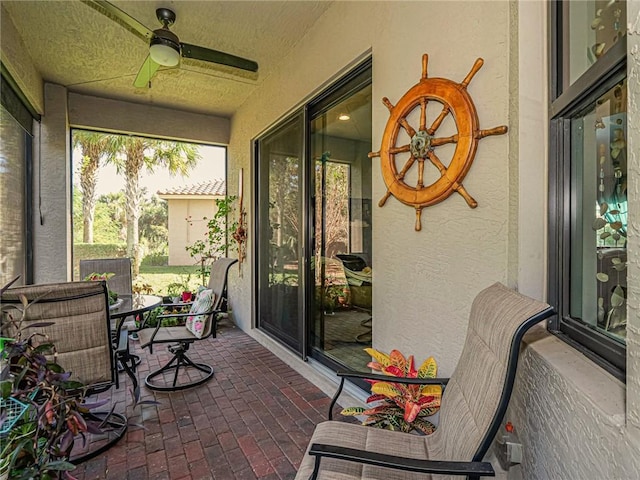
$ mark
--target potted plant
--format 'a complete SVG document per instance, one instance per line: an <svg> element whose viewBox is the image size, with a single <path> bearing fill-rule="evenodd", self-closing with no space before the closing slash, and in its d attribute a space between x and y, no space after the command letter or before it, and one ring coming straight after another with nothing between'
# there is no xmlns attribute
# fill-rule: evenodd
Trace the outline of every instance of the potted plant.
<svg viewBox="0 0 640 480"><path fill-rule="evenodd" d="M108 288L108 280L116 274L112 272L98 273L94 272L84 277L83 281L99 281L103 280L107 283L107 287L109 299L109 305L114 305L118 300L118 293L113 291Z"/></svg>
<svg viewBox="0 0 640 480"><path fill-rule="evenodd" d="M76 467L68 461L76 435L86 433L102 433L98 423L86 420L85 416L93 408L102 405L107 401L91 405L84 402L86 390L82 383L70 380L70 375L50 357L55 354L55 346L47 342L42 334L30 333L21 327L29 306L26 298L22 297L22 317L16 320L9 311L3 316L4 328L11 327L15 337L5 342L2 354L5 364L0 381L1 404L0 429L5 435L1 442L0 463L0 475L3 471L10 474L12 478L39 478L43 479L74 478L68 473ZM34 326L46 326L52 323L43 323Z"/></svg>
<svg viewBox="0 0 640 480"><path fill-rule="evenodd" d="M390 377L389 381L366 380L372 385L371 389L372 395L367 398L366 403L376 403L371 408L357 407L352 407L342 410L341 414L347 416L367 416L361 424L379 428L408 432L414 431L427 435L431 434L437 427L427 419L439 410L441 395L441 387L437 385L410 385L394 382L392 377L417 378L435 378L437 374L437 365L434 358L430 357L424 361L420 368L416 369L413 356L406 357L397 350L392 350L389 355L367 347L365 351L376 360L367 364L371 369L384 373Z"/></svg>
<svg viewBox="0 0 640 480"><path fill-rule="evenodd" d="M190 301L192 297L191 282L191 273L186 272L180 275L179 281L169 283L166 288L167 293L166 298L170 299L164 303L173 303L186 302Z"/></svg>

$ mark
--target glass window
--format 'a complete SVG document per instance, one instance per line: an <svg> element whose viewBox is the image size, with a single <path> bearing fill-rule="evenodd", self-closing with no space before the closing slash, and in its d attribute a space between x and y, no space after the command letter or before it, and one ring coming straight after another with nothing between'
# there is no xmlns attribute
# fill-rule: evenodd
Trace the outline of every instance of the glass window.
<svg viewBox="0 0 640 480"><path fill-rule="evenodd" d="M32 283L32 278L31 211L30 195L32 138L31 129L33 117L18 95L2 74L2 104L0 108L0 186L0 203L3 207L0 211L0 231L2 235L0 242L0 287L19 276L17 284Z"/></svg>
<svg viewBox="0 0 640 480"><path fill-rule="evenodd" d="M620 40L624 35L626 27L626 6L624 0L591 0L587 1L572 1L566 2L569 17L568 40L569 84L572 84Z"/></svg>
<svg viewBox="0 0 640 480"><path fill-rule="evenodd" d="M551 84L564 85L551 102L549 206L550 210L550 265L549 300L557 309L559 314L549 327L620 378L624 377L626 356L627 280L627 127L626 39L625 34L626 2L619 0L584 2L557 2L552 12L552 44L558 47L551 57Z"/></svg>
<svg viewBox="0 0 640 480"><path fill-rule="evenodd" d="M571 277L570 316L622 343L625 341L626 323L626 296L627 180L626 115L622 110L621 98L626 90L625 80L600 97L584 112L571 118L571 192L571 210L574 216L571 231Z"/></svg>

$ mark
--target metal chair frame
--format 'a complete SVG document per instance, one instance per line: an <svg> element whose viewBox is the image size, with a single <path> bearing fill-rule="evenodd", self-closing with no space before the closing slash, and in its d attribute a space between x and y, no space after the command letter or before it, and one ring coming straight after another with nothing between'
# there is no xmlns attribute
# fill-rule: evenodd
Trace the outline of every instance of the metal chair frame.
<svg viewBox="0 0 640 480"><path fill-rule="evenodd" d="M30 328L29 332L37 332L49 337L56 327L55 317L49 319L53 325L43 325L42 312L46 315L46 309L40 307L69 301L70 305L64 318L73 318L84 323L77 328L87 327L86 320L95 317L83 315L82 301L96 297L102 299L102 309L104 313L102 327L96 322L91 325L91 330L102 328L105 339L103 347L108 349L109 365L109 374L103 371L97 379L85 379L76 377L76 373L66 365L64 360L59 360L61 366L72 373L71 379L81 380L87 387L86 395L91 395L105 391L114 385L119 386L116 368L117 348L111 338L108 295L106 284L103 280L98 282L72 282L21 286L7 289L2 292L2 305L21 304L19 296L23 295L35 306L30 306L30 311L35 308L40 310L32 316L37 318L30 319L28 313L25 321L41 324ZM128 427L126 415L113 412L90 412L87 416L101 424L110 437L107 442L101 442L99 447L86 453L69 459L72 463L77 464L92 458L107 450L121 439ZM56 350L66 352L72 352L74 336L62 337L55 342ZM82 365L92 365L92 358L82 359ZM70 290L78 293L68 294Z"/></svg>
<svg viewBox="0 0 640 480"><path fill-rule="evenodd" d="M213 291L215 298L212 308L207 312L197 314L206 316L208 325L201 339L197 337L188 331L186 327L162 327L162 319L188 316L185 313L158 315L156 327L141 328L137 333L143 348L149 347L149 352L153 353L153 344L169 344L167 349L173 355L168 363L147 375L144 382L149 389L160 391L175 391L193 387L208 381L214 374L213 366L192 361L186 354L193 342L216 336L217 314L222 312L222 307L225 300L228 272L231 266L236 263L238 259L220 258L212 264L208 287ZM192 368L204 373L199 379L182 383L178 382L180 372ZM153 380L170 370L174 371L173 380L170 385L162 384ZM165 304L164 307L185 306L191 305L187 304Z"/></svg>

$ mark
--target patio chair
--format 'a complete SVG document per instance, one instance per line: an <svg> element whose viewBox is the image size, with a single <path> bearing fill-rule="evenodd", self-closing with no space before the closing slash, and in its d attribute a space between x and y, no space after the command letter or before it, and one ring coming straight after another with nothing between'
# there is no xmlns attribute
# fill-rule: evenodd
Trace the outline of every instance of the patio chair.
<svg viewBox="0 0 640 480"><path fill-rule="evenodd" d="M8 289L2 292L1 300L4 315L10 314L18 320L21 316L21 305L20 296L24 295L29 303L22 327L28 326L27 334L37 333L45 335L46 343L52 343L55 347L57 363L66 371L71 373L70 379L82 382L87 388L87 395L104 392L117 382L114 345L111 339L107 289L104 281L98 282L72 282L23 286ZM111 412L89 414L92 418L104 423L103 429L108 440L99 442L100 447L78 457L71 459L73 463L78 463L99 454L117 442L127 430L127 420L124 415ZM12 325L3 318L2 336L13 336ZM118 345L118 349L126 348L126 345Z"/></svg>
<svg viewBox="0 0 640 480"><path fill-rule="evenodd" d="M438 479L453 476L467 476L471 479L496 475L490 463L482 461L501 424L512 392L521 341L525 332L531 327L554 313L552 307L522 295L497 282L478 294L472 305L466 339L458 365L450 379L404 379L394 377L392 381L409 384L438 384L446 387L442 396L438 428L432 435L424 436L379 429L350 423L329 420L316 427L295 480L362 479L373 480L380 479L425 480L436 474ZM371 374L364 372L338 372L342 382L330 406L330 412L342 390L345 378L388 380L389 376Z"/></svg>
<svg viewBox="0 0 640 480"><path fill-rule="evenodd" d="M82 280L92 273L115 273L108 281L108 288L119 295L132 295L132 267L130 258L108 258L106 259L90 259L80 260L79 268L80 274L80 280Z"/></svg>
<svg viewBox="0 0 640 480"><path fill-rule="evenodd" d="M352 254L337 254L336 257L341 261L347 282L349 286L351 307L366 313L370 316L360 322L361 326L365 327L365 331L355 337L355 341L359 343L370 344L372 332L372 276L371 271L365 271L367 264L366 258L364 254L350 253Z"/></svg>
<svg viewBox="0 0 640 480"><path fill-rule="evenodd" d="M84 279L93 273L103 274L104 273L113 273L114 275L107 281L108 289L118 294L118 296L132 296L132 269L131 258L123 258L85 259L79 262L80 281ZM125 331L135 330L135 318L131 317L120 317L111 323L112 327L112 336L114 343L119 342L122 335L123 327L125 327ZM138 355L132 354L128 354L130 369L135 372L136 366L140 364L140 359ZM119 373L127 370L121 361L118 368ZM127 372L130 376L132 372Z"/></svg>
<svg viewBox="0 0 640 480"><path fill-rule="evenodd" d="M215 261L211 267L209 284L207 288L198 294L193 303L179 304L165 304L164 307L191 306L190 313L165 314L157 316L157 323L156 327L141 328L138 332L141 347L146 348L152 353L154 344L169 344L167 348L172 355L170 361L160 368L147 375L145 383L149 389L163 391L176 391L202 384L210 379L214 374L213 367L207 364L193 362L187 355L187 351L194 342L216 336L216 330L217 314L221 312L226 288L229 269L238 259L222 258ZM186 316L187 324L183 326L162 327L162 319ZM170 383L166 382L165 375L173 371L173 377ZM156 376L162 378L165 382L156 380Z"/></svg>

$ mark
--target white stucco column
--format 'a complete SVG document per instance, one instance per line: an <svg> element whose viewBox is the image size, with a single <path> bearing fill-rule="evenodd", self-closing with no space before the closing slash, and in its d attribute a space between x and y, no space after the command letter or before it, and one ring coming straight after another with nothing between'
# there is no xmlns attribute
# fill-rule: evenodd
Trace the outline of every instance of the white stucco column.
<svg viewBox="0 0 640 480"><path fill-rule="evenodd" d="M511 69L517 68L517 72L511 72L517 85L517 92L512 92L511 102L517 101L517 111L513 116L513 123L517 123L517 129L512 129L509 136L515 139L515 149L511 150L510 166L517 166L517 218L518 226L516 239L509 240L517 242L517 286L519 291L534 298L546 299L546 266L547 260L546 249L548 154L548 109L546 40L547 10L545 2L520 1L518 5L517 28L511 29L518 34L518 53L517 64L512 63Z"/></svg>
<svg viewBox="0 0 640 480"><path fill-rule="evenodd" d="M38 138L34 152L34 175L33 194L34 216L34 283L44 283L66 281L71 278L71 215L70 194L71 190L70 167L70 142L67 109L67 89L63 86L46 83L45 88L45 111L39 131L36 125Z"/></svg>

